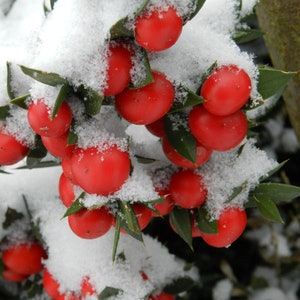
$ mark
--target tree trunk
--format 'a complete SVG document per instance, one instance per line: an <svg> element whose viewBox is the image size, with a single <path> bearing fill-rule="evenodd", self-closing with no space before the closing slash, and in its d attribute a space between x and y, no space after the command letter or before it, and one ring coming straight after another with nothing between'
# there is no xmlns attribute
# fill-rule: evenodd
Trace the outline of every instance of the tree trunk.
<svg viewBox="0 0 300 300"><path fill-rule="evenodd" d="M265 34L264 38L274 67L286 71L300 71L300 4L299 0L260 0L260 1L256 8L256 12L260 28ZM283 95L288 115L297 137L299 144L300 142L300 72L298 72L289 83L289 84Z"/></svg>

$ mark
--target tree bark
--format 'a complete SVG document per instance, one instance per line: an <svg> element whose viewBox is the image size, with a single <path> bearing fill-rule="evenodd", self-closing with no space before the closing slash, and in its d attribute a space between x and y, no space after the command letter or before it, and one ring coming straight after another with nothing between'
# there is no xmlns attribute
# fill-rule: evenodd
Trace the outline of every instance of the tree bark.
<svg viewBox="0 0 300 300"><path fill-rule="evenodd" d="M291 123L293 127L299 143L300 143L300 58L300 4L299 0L260 0L260 1L256 8L256 13L260 29L265 33L264 37L267 49L268 49L273 66L277 69L288 71L296 71L298 72L289 83L283 95L287 112Z"/></svg>

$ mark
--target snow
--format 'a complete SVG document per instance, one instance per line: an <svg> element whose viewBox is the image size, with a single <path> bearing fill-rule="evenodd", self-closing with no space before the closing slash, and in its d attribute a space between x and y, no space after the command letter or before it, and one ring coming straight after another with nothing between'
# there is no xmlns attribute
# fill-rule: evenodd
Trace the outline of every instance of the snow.
<svg viewBox="0 0 300 300"><path fill-rule="evenodd" d="M60 0L55 3L54 10L46 15L43 11L43 0L17 0L8 15L4 17L9 5L8 0L0 2L0 106L6 105L9 99L6 87L7 77L6 61L10 61L13 79L12 88L17 97L30 92L32 102L42 98L53 107L60 87L54 87L35 81L21 72L19 64L42 71L56 73L65 78L76 89L82 85L91 88L101 94L104 88L107 64L106 59L111 26L124 17L129 17L129 26L133 26L132 20L136 11L144 1L140 0L88 0ZM22 163L5 169L13 174L0 174L0 182L3 187L0 196L0 224L4 219L4 213L8 206L26 214L23 195L28 201L34 220L39 220L41 233L46 243L48 257L43 263L60 283L61 292L68 291L78 292L81 280L88 275L99 293L107 286L122 288L122 300L140 299L154 290L160 290L179 276L188 275L199 281L198 270L183 271L185 262L168 253L166 248L154 239L144 235L144 242L140 243L128 235L121 235L117 254L124 253L125 261L120 259L113 263L111 258L114 233L113 229L97 240L82 240L71 232L66 218L61 219L66 209L58 197L58 181L62 167L28 170L15 170ZM257 1L243 0L240 15L235 12L236 0L207 0L198 15L186 24L178 41L172 48L162 52L148 54L151 68L164 73L176 85L182 84L196 92L208 68L213 64L235 64L246 70L252 81L251 97L254 102L260 99L256 87L258 73L251 54L242 51L231 41L231 35L240 22L240 18L250 13ZM149 134L144 126L131 125L121 120L112 105L103 105L99 114L87 118L83 113L85 105L74 95L67 99L76 120L74 127L78 137L78 147L85 148L96 146L100 150L110 145L116 145L123 151L129 151L133 168L131 175L118 192L107 197L88 195L80 201L88 207L119 199L130 202L154 200L158 196L155 190L167 188L171 175L177 170L164 158L159 139ZM253 140L244 140L241 154L237 149L223 153L214 152L210 160L196 171L202 175L208 190L206 206L212 219L217 219L222 209L228 205L242 206L246 203L249 192L258 184L261 177L277 166L277 162L267 156L265 152L257 148ZM26 121L26 110L14 107L5 122L6 130L32 148L34 136ZM11 229L0 231L0 239L6 235L15 243L24 239L28 223L22 226L18 221ZM186 15L190 8L190 0L153 0L152 5L172 5L177 8L180 15ZM215 300L228 299L232 285L227 281L222 281L215 287ZM134 83L138 80L143 69L139 67L137 55L131 74ZM136 155L155 160L148 164L139 164ZM242 190L230 203L226 203L235 189L242 186ZM146 281L141 278L140 271L144 271L150 279ZM274 297L280 292L272 290ZM286 139L290 141L293 137L286 135ZM76 195L82 191L77 188Z"/></svg>
<svg viewBox="0 0 300 300"><path fill-rule="evenodd" d="M233 283L228 279L227 278L216 282L218 283L214 286L213 293L213 300L229 300L231 297L231 292L233 287Z"/></svg>

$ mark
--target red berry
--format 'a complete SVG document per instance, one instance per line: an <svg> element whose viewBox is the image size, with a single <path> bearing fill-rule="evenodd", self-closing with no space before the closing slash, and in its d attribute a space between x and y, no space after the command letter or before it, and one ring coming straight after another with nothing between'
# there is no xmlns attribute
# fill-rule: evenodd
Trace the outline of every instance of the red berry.
<svg viewBox="0 0 300 300"><path fill-rule="evenodd" d="M65 156L67 157L62 158L61 163L62 169L64 174L73 184L78 185L75 179L74 178L72 170L72 166L71 157Z"/></svg>
<svg viewBox="0 0 300 300"><path fill-rule="evenodd" d="M159 119L158 120L151 123L145 125L146 129L152 134L155 136L159 137L163 137L165 135L164 124L164 117L163 117Z"/></svg>
<svg viewBox="0 0 300 300"><path fill-rule="evenodd" d="M150 295L149 298L149 300L175 300L175 296L173 296L173 295L162 292L161 293L154 296L155 295Z"/></svg>
<svg viewBox="0 0 300 300"><path fill-rule="evenodd" d="M153 75L154 81L151 83L141 88L135 89L126 88L125 90L116 96L116 103L115 101L116 108L122 117L132 124L144 125L155 122L164 116L172 106L175 94L173 85L166 77L165 75L159 72L153 71Z"/></svg>
<svg viewBox="0 0 300 300"><path fill-rule="evenodd" d="M57 299L60 295L59 288L60 286L58 281L54 279L54 278L50 272L46 269L44 269L42 280L44 289L48 296L52 299Z"/></svg>
<svg viewBox="0 0 300 300"><path fill-rule="evenodd" d="M48 152L52 154L53 156L61 158L68 156L71 156L72 153L75 148L75 145L68 145L68 136L69 132L67 132L62 135L57 137L53 137L43 136L41 138L44 145Z"/></svg>
<svg viewBox="0 0 300 300"><path fill-rule="evenodd" d="M82 297L74 293L65 293L63 294L62 294L57 298L54 300L82 300Z"/></svg>
<svg viewBox="0 0 300 300"><path fill-rule="evenodd" d="M71 160L72 173L74 178L78 185L88 193L102 195L106 196L115 192L118 191L129 176L130 172L130 159L127 152L119 150L115 145L103 150L100 150L96 147L84 149L79 148L74 151Z"/></svg>
<svg viewBox="0 0 300 300"><path fill-rule="evenodd" d="M63 102L54 118L51 118L51 108L42 100L44 99L40 99L36 102L32 102L29 106L27 116L29 124L34 131L41 136L56 137L60 136L67 132L71 124L72 120L72 113L70 108L66 102Z"/></svg>
<svg viewBox="0 0 300 300"><path fill-rule="evenodd" d="M142 204L136 203L133 204L133 209L136 216L141 230L143 230L149 223L151 219L152 215L152 211Z"/></svg>
<svg viewBox="0 0 300 300"><path fill-rule="evenodd" d="M29 275L20 274L10 269L6 268L5 267L2 273L2 277L6 280L13 282L20 282L26 280Z"/></svg>
<svg viewBox="0 0 300 300"><path fill-rule="evenodd" d="M5 266L15 272L20 274L29 275L35 274L40 272L43 268L42 260L47 257L46 253L42 246L39 243L33 242L31 243L26 243L18 244L14 245L3 251L2 255L2 259Z"/></svg>
<svg viewBox="0 0 300 300"><path fill-rule="evenodd" d="M227 208L222 211L217 222L218 226L218 233L214 234L209 234L202 232L201 235L204 241L209 245L215 247L227 247L231 245L243 232L246 226L247 220L247 216L245 210L237 207L233 207L231 208Z"/></svg>
<svg viewBox="0 0 300 300"><path fill-rule="evenodd" d="M164 216L168 214L173 210L174 206L174 202L170 194L169 190L156 190L159 195L160 196L164 196L164 201L160 203L157 203L153 205L155 209L159 212L161 216ZM153 212L152 213L153 216L157 216L157 214Z"/></svg>
<svg viewBox="0 0 300 300"><path fill-rule="evenodd" d="M198 141L208 148L213 150L220 151L226 151L234 148L240 144L246 136L247 132L247 119L242 111L238 111L230 115L226 116L218 116L214 115L208 112L203 106L199 105L194 107L190 113L189 118L189 126L192 133Z"/></svg>
<svg viewBox="0 0 300 300"><path fill-rule="evenodd" d="M173 7L169 7L165 10L158 7L151 11L146 11L136 19L135 26L135 38L138 44L149 51L161 51L169 48L176 43L182 31L183 23L182 19L177 12Z"/></svg>
<svg viewBox="0 0 300 300"><path fill-rule="evenodd" d="M62 173L59 180L59 192L60 198L63 204L67 207L71 206L71 205L75 199L74 186L74 184L66 177L64 173Z"/></svg>
<svg viewBox="0 0 300 300"><path fill-rule="evenodd" d="M201 176L195 173L191 170L181 170L176 173L172 175L170 182L170 187L169 185L171 195L175 203L184 208L189 209L198 207L202 205L206 199L207 194L207 190L204 184Z"/></svg>
<svg viewBox="0 0 300 300"><path fill-rule="evenodd" d="M244 70L239 68L235 65L226 65L218 68L205 80L201 88L200 95L205 99L204 106L210 113L217 115L229 115L241 109L248 100L250 96L251 88L251 80L248 75Z"/></svg>
<svg viewBox="0 0 300 300"><path fill-rule="evenodd" d="M11 165L16 163L23 159L27 154L29 150L29 148L20 142L13 136L9 134L3 133L3 130L0 130L0 165Z"/></svg>
<svg viewBox="0 0 300 300"><path fill-rule="evenodd" d="M87 275L86 277L84 277L81 283L81 293L83 297L91 296L92 295L97 295L97 293L95 288L90 281L90 279Z"/></svg>
<svg viewBox="0 0 300 300"><path fill-rule="evenodd" d="M107 60L108 65L107 74L107 86L104 91L104 96L112 96L120 93L127 87L130 82L131 78L130 72L132 65L131 56L131 52L126 46L121 44L117 45L112 44L109 48L109 52Z"/></svg>
<svg viewBox="0 0 300 300"><path fill-rule="evenodd" d="M81 238L86 239L94 239L103 236L111 228L113 220L113 215L108 212L104 205L102 208L89 210L85 208L81 209L80 211L68 216L68 222L71 229L75 234Z"/></svg>
<svg viewBox="0 0 300 300"><path fill-rule="evenodd" d="M212 150L205 148L201 143L197 141L196 148L196 162L194 163L180 155L171 145L168 140L166 136L162 139L162 143L163 151L166 156L171 162L180 167L185 168L194 168L198 167L206 162L210 157L211 156Z"/></svg>

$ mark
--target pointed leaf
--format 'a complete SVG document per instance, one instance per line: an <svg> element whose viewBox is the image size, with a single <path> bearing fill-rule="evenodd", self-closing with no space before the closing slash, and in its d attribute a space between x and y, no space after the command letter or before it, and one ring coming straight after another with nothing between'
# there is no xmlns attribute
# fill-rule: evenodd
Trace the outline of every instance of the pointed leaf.
<svg viewBox="0 0 300 300"><path fill-rule="evenodd" d="M233 40L238 44L241 44L249 42L261 37L264 33L260 30L259 29L247 28L248 29L239 30L235 31L233 35L232 36Z"/></svg>
<svg viewBox="0 0 300 300"><path fill-rule="evenodd" d="M77 144L78 140L78 136L75 131L74 128L74 122L72 122L68 135L68 138L67 145L73 145Z"/></svg>
<svg viewBox="0 0 300 300"><path fill-rule="evenodd" d="M209 217L208 211L207 211L203 206L199 208L196 215L196 219L197 225L201 232L207 233L210 234L214 234L218 233L218 225L216 220L211 221Z"/></svg>
<svg viewBox="0 0 300 300"><path fill-rule="evenodd" d="M34 148L29 151L27 155L26 162L28 168L31 169L33 168L40 163L43 158L47 155L47 150L43 144L40 136L39 135L35 135L35 139Z"/></svg>
<svg viewBox="0 0 300 300"><path fill-rule="evenodd" d="M54 73L48 73L44 71L33 69L20 65L20 67L23 72L23 73L40 82L51 86L66 85L67 85L67 80L62 77L58 74Z"/></svg>
<svg viewBox="0 0 300 300"><path fill-rule="evenodd" d="M178 279L172 280L174 281L167 285L166 285L163 291L168 294L176 295L187 291L194 287L196 283L195 282L192 278L185 276L187 277L176 278Z"/></svg>
<svg viewBox="0 0 300 300"><path fill-rule="evenodd" d="M252 193L254 197L259 199L262 195L262 197L267 197L276 203L285 203L289 202L298 197L300 197L300 187L292 185L285 184L279 183L275 183L269 182L271 183L262 183L258 185Z"/></svg>
<svg viewBox="0 0 300 300"><path fill-rule="evenodd" d="M137 161L142 164L149 164L157 161L157 159L150 158L141 156L139 155L135 155L135 158L137 158Z"/></svg>
<svg viewBox="0 0 300 300"><path fill-rule="evenodd" d="M192 240L191 225L190 216L188 210L177 207L173 207L175 208L170 212L170 220L173 225L175 228L179 236L192 248Z"/></svg>
<svg viewBox="0 0 300 300"><path fill-rule="evenodd" d="M118 245L120 235L121 223L121 219L119 215L116 215L116 222L115 231L113 247L112 256L112 261L115 262L115 261Z"/></svg>
<svg viewBox="0 0 300 300"><path fill-rule="evenodd" d="M5 217L5 218L2 224L3 229L7 229L8 228L16 221L22 219L24 216L24 214L17 211L13 208L8 207L6 210Z"/></svg>
<svg viewBox="0 0 300 300"><path fill-rule="evenodd" d="M238 196L247 186L247 181L245 182L240 186L233 188L233 192L232 193L229 197L225 203L229 203L230 202Z"/></svg>
<svg viewBox="0 0 300 300"><path fill-rule="evenodd" d="M83 99L83 102L85 106L85 111L88 115L93 116L99 113L102 103L104 98L96 91L89 87L81 87L81 90L80 88L79 93Z"/></svg>
<svg viewBox="0 0 300 300"><path fill-rule="evenodd" d="M279 222L284 223L283 219L281 217L278 209L274 202L267 196L265 195L258 195L260 196L256 196L257 204L258 209L262 216L268 220L272 222Z"/></svg>
<svg viewBox="0 0 300 300"><path fill-rule="evenodd" d="M53 120L56 115L63 102L64 102L68 92L68 87L66 85L62 85L60 88L60 89L56 98L54 106L52 111L51 118Z"/></svg>
<svg viewBox="0 0 300 300"><path fill-rule="evenodd" d="M196 162L196 139L186 127L180 124L182 120L181 114L170 114L165 117L165 132L168 140L172 147L182 156L190 161L194 163Z"/></svg>
<svg viewBox="0 0 300 300"><path fill-rule="evenodd" d="M99 295L98 298L98 300L105 300L110 298L111 297L116 296L124 291L122 289L106 286Z"/></svg>
<svg viewBox="0 0 300 300"><path fill-rule="evenodd" d="M110 39L129 38L133 38L134 32L133 34L133 30L129 29L127 23L128 25L128 17L126 17L121 19L113 25L110 29Z"/></svg>
<svg viewBox="0 0 300 300"><path fill-rule="evenodd" d="M206 0L192 0L194 8L194 11L190 14L186 17L188 18L184 18L184 22L185 22L192 19L194 17L195 17L202 7L204 5L205 1Z"/></svg>
<svg viewBox="0 0 300 300"><path fill-rule="evenodd" d="M264 99L267 99L271 97L279 92L283 91L286 86L291 78L297 73L295 72L286 72L266 67L260 67L258 68L259 72L258 87L258 91Z"/></svg>
<svg viewBox="0 0 300 300"><path fill-rule="evenodd" d="M16 98L16 95L14 90L13 89L11 84L12 80L12 72L11 63L9 62L6 63L7 69L7 93L10 99L12 99Z"/></svg>
<svg viewBox="0 0 300 300"><path fill-rule="evenodd" d="M27 108L26 100L30 97L30 94L26 94L24 95L23 95L19 97L13 99L9 101L9 103L17 106L24 109L28 109Z"/></svg>
<svg viewBox="0 0 300 300"><path fill-rule="evenodd" d="M85 196L85 192L82 192L78 197L71 205L72 206L68 207L64 215L63 214L63 218L67 217L81 210L84 206L81 201Z"/></svg>
<svg viewBox="0 0 300 300"><path fill-rule="evenodd" d="M62 165L61 164L60 162L56 161L41 161L37 163L32 166L30 166L30 169L44 168L55 167ZM24 166L18 167L15 169L29 169L28 165Z"/></svg>
<svg viewBox="0 0 300 300"><path fill-rule="evenodd" d="M6 118L10 115L9 112L10 108L9 105L4 105L6 106L0 106L0 120L6 120Z"/></svg>
<svg viewBox="0 0 300 300"><path fill-rule="evenodd" d="M284 161L279 164L274 168L271 170L265 175L261 178L260 177L260 181L264 180L270 177L279 171L288 161L289 160L286 160Z"/></svg>
<svg viewBox="0 0 300 300"><path fill-rule="evenodd" d="M203 98L192 91L186 87L185 87L181 85L178 90L182 89L186 94L186 98L184 102L175 102L173 106L170 110L169 113L172 113L181 111L189 107L195 106L195 105L203 103L205 101L204 98Z"/></svg>
<svg viewBox="0 0 300 300"><path fill-rule="evenodd" d="M143 73L143 77L138 79L140 80L131 84L133 85L130 88L137 89L141 88L153 82L153 77L151 68L148 57L147 51L141 47L138 47L137 45L136 55L138 55L138 59L136 59L138 62L138 68L143 70L142 75Z"/></svg>

